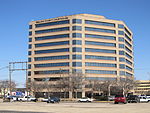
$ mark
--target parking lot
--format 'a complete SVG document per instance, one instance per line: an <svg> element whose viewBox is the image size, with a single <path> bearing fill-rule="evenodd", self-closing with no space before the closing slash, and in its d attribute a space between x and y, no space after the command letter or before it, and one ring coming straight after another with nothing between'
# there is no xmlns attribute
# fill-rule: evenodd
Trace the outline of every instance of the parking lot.
<svg viewBox="0 0 150 113"><path fill-rule="evenodd" d="M0 113L150 113L150 103L134 103L122 104L104 103L99 102L93 103L80 103L74 102L76 103L70 102L61 102L58 104L54 104L50 103L48 104L44 102L8 102L3 102L5 103L0 103Z"/></svg>

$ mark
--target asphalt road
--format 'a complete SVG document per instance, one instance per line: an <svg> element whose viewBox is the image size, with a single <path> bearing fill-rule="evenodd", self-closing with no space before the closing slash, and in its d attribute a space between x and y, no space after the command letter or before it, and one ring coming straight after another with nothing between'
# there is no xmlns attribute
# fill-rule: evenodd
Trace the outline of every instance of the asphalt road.
<svg viewBox="0 0 150 113"><path fill-rule="evenodd" d="M0 103L0 113L150 113L150 103L134 103L122 104L104 103L79 103L63 102L62 104L62 102L58 104L54 104L50 103L48 104L44 102L13 102L9 103L5 102L7 103Z"/></svg>

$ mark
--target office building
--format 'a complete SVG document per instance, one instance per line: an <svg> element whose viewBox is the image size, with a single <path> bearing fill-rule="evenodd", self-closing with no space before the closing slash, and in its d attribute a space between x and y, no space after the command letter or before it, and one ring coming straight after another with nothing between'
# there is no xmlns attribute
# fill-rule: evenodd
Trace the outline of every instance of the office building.
<svg viewBox="0 0 150 113"><path fill-rule="evenodd" d="M134 89L134 93L138 95L150 95L150 80L137 80L136 82L137 84Z"/></svg>
<svg viewBox="0 0 150 113"><path fill-rule="evenodd" d="M40 82L45 81L54 81L60 79L62 76L60 73L70 73L75 72L84 74L86 79L91 80L123 80L127 78L134 78L133 45L133 35L130 29L126 25L123 21L117 20L113 20L105 18L104 16L88 14L78 14L74 15L66 16L42 20L32 21L29 24L29 39L28 62L28 81L36 81ZM63 76L63 77L68 75L63 74Z"/></svg>

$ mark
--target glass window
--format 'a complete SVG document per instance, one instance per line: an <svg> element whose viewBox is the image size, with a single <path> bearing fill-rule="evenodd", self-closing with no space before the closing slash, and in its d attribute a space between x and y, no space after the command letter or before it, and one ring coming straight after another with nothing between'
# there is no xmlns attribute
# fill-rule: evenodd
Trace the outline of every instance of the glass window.
<svg viewBox="0 0 150 113"><path fill-rule="evenodd" d="M31 69L31 64L28 64L28 69Z"/></svg>
<svg viewBox="0 0 150 113"><path fill-rule="evenodd" d="M97 35L87 34L85 34L85 37L88 38L94 38L105 39L112 40L116 40L116 37L110 36Z"/></svg>
<svg viewBox="0 0 150 113"><path fill-rule="evenodd" d="M73 40L73 45L82 45L82 40Z"/></svg>
<svg viewBox="0 0 150 113"><path fill-rule="evenodd" d="M72 30L76 30L81 31L82 29L82 27L80 26L74 26L73 25Z"/></svg>
<svg viewBox="0 0 150 113"><path fill-rule="evenodd" d="M124 26L125 25L120 24L118 24L118 28L122 28L123 30Z"/></svg>
<svg viewBox="0 0 150 113"><path fill-rule="evenodd" d="M132 61L131 63L130 61L126 59L126 63L129 63L127 64L132 65Z"/></svg>
<svg viewBox="0 0 150 113"><path fill-rule="evenodd" d="M33 53L30 51L28 51L28 55L31 55Z"/></svg>
<svg viewBox="0 0 150 113"><path fill-rule="evenodd" d="M125 47L126 51L129 51L127 52L132 53L132 49L131 51L126 45Z"/></svg>
<svg viewBox="0 0 150 113"><path fill-rule="evenodd" d="M119 51L119 55L125 55L125 52L123 51Z"/></svg>
<svg viewBox="0 0 150 113"><path fill-rule="evenodd" d="M35 31L35 34L39 34L46 33L54 32L65 31L69 31L69 27L64 27L60 28L56 28L43 30L39 30Z"/></svg>
<svg viewBox="0 0 150 113"><path fill-rule="evenodd" d="M125 58L121 57L119 58L119 62L125 62Z"/></svg>
<svg viewBox="0 0 150 113"><path fill-rule="evenodd" d="M130 42L132 41L130 37L129 36L125 34L125 38Z"/></svg>
<svg viewBox="0 0 150 113"><path fill-rule="evenodd" d="M124 28L126 33L130 36L131 36L131 34L127 29L126 27Z"/></svg>
<svg viewBox="0 0 150 113"><path fill-rule="evenodd" d="M72 65L74 67L82 67L82 62L73 62Z"/></svg>
<svg viewBox="0 0 150 113"><path fill-rule="evenodd" d="M35 57L34 60L37 61L50 60L54 60L65 59L69 59L69 55L63 55L61 56L52 56L40 57Z"/></svg>
<svg viewBox="0 0 150 113"><path fill-rule="evenodd" d="M81 24L82 24L82 20L80 19L73 19L72 21L73 25L74 23Z"/></svg>
<svg viewBox="0 0 150 113"><path fill-rule="evenodd" d="M36 37L35 38L36 41L41 40L56 39L61 38L69 38L69 34L62 34L60 35L56 35L48 36Z"/></svg>
<svg viewBox="0 0 150 113"><path fill-rule="evenodd" d="M115 64L105 63L101 63L91 62L87 62L86 61L85 66L90 66L103 67L117 67L117 65Z"/></svg>
<svg viewBox="0 0 150 113"><path fill-rule="evenodd" d="M111 33L115 34L115 30L111 30L98 28L89 27L85 27L85 31L91 31L102 32Z"/></svg>
<svg viewBox="0 0 150 113"><path fill-rule="evenodd" d="M124 42L124 38L123 37L119 37L119 41L122 42Z"/></svg>
<svg viewBox="0 0 150 113"><path fill-rule="evenodd" d="M124 35L124 31L118 31L119 36L120 35Z"/></svg>
<svg viewBox="0 0 150 113"><path fill-rule="evenodd" d="M62 45L69 45L69 41L63 41L61 42L56 42L44 43L35 44L36 49L38 47L40 47L53 46Z"/></svg>
<svg viewBox="0 0 150 113"><path fill-rule="evenodd" d="M86 69L85 72L86 73L101 74L108 74L117 75L117 71L113 71L103 70L90 70Z"/></svg>
<svg viewBox="0 0 150 113"><path fill-rule="evenodd" d="M125 44L126 44L130 47L132 47L132 45L125 40Z"/></svg>
<svg viewBox="0 0 150 113"><path fill-rule="evenodd" d="M32 38L29 38L29 42L32 42Z"/></svg>
<svg viewBox="0 0 150 113"><path fill-rule="evenodd" d="M66 62L62 63L50 63L38 64L34 64L35 68L44 67L54 67L65 66L69 66L69 62Z"/></svg>
<svg viewBox="0 0 150 113"><path fill-rule="evenodd" d="M106 46L116 47L116 44L114 43L112 43L100 42L89 41L85 41L85 44L88 45L93 45Z"/></svg>
<svg viewBox="0 0 150 113"><path fill-rule="evenodd" d="M131 68L132 67L126 66L126 69L130 71L134 70Z"/></svg>
<svg viewBox="0 0 150 113"><path fill-rule="evenodd" d="M73 69L73 73L82 73L82 69Z"/></svg>
<svg viewBox="0 0 150 113"><path fill-rule="evenodd" d="M115 27L115 24L112 23L102 22L97 21L85 20L85 23L88 24L100 25L104 26L108 26Z"/></svg>
<svg viewBox="0 0 150 113"><path fill-rule="evenodd" d="M119 74L121 75L125 75L125 71L120 71Z"/></svg>
<svg viewBox="0 0 150 113"><path fill-rule="evenodd" d="M126 76L133 76L133 74L126 72Z"/></svg>
<svg viewBox="0 0 150 113"><path fill-rule="evenodd" d="M78 47L73 47L73 52L82 52L82 48Z"/></svg>
<svg viewBox="0 0 150 113"><path fill-rule="evenodd" d="M29 31L29 36L33 35L32 34L32 31Z"/></svg>
<svg viewBox="0 0 150 113"><path fill-rule="evenodd" d="M95 80L108 81L112 81L110 80L114 81L112 80L118 80L115 78L111 78L113 77L109 78L111 77L87 77L84 79L89 80Z"/></svg>
<svg viewBox="0 0 150 113"><path fill-rule="evenodd" d="M32 29L32 25L29 25L29 29Z"/></svg>
<svg viewBox="0 0 150 113"><path fill-rule="evenodd" d="M51 26L64 24L69 24L69 20L65 20L61 21L51 22L47 23L37 24L34 26L38 27Z"/></svg>
<svg viewBox="0 0 150 113"><path fill-rule="evenodd" d="M37 74L35 75L40 74L58 74L65 73L69 73L69 70L47 70L43 71L34 71L34 74Z"/></svg>
<svg viewBox="0 0 150 113"><path fill-rule="evenodd" d="M96 52L105 53L109 53L116 54L116 51L114 50L101 49L97 49L89 48L85 48L85 51L88 52Z"/></svg>
<svg viewBox="0 0 150 113"><path fill-rule="evenodd" d="M73 33L72 36L74 38L82 38L82 34L80 33Z"/></svg>
<svg viewBox="0 0 150 113"><path fill-rule="evenodd" d="M119 44L119 48L125 48L124 44Z"/></svg>
<svg viewBox="0 0 150 113"><path fill-rule="evenodd" d="M91 59L104 60L112 60L116 61L116 57L104 56L98 56L90 55L86 55L85 58L87 59Z"/></svg>
<svg viewBox="0 0 150 113"><path fill-rule="evenodd" d="M125 69L125 64L119 64L119 68L121 69Z"/></svg>
<svg viewBox="0 0 150 113"><path fill-rule="evenodd" d="M28 76L31 76L31 71L28 71Z"/></svg>
<svg viewBox="0 0 150 113"><path fill-rule="evenodd" d="M60 49L56 49L44 50L39 50L35 51L35 54L40 54L47 53L51 53L64 52L69 52L69 48L64 48Z"/></svg>
<svg viewBox="0 0 150 113"><path fill-rule="evenodd" d="M132 59L132 56L127 53L126 52L126 57L129 57L127 58Z"/></svg>
<svg viewBox="0 0 150 113"><path fill-rule="evenodd" d="M31 49L32 48L32 44L29 44L28 47L28 49Z"/></svg>
<svg viewBox="0 0 150 113"><path fill-rule="evenodd" d="M72 59L82 59L82 55L74 55L73 54Z"/></svg>
<svg viewBox="0 0 150 113"><path fill-rule="evenodd" d="M28 58L28 62L31 62L31 58Z"/></svg>

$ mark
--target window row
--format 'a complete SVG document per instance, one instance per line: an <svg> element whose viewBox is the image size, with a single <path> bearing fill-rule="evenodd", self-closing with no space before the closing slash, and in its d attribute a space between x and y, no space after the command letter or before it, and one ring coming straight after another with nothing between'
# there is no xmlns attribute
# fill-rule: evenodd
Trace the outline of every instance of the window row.
<svg viewBox="0 0 150 113"><path fill-rule="evenodd" d="M98 28L89 27L85 27L85 31L91 31L102 32L111 33L115 34L116 33L115 30L111 30Z"/></svg>
<svg viewBox="0 0 150 113"><path fill-rule="evenodd" d="M56 49L44 50L39 50L35 51L35 54L40 54L47 53L51 53L64 52L69 52L69 48L64 48L60 49Z"/></svg>
<svg viewBox="0 0 150 113"><path fill-rule="evenodd" d="M115 24L111 23L102 22L98 21L86 20L85 19L85 24L90 24L97 25L108 26L115 27Z"/></svg>
<svg viewBox="0 0 150 113"><path fill-rule="evenodd" d="M86 54L85 59L91 59L104 60L112 60L116 61L116 57L104 56L97 56L91 55L87 55Z"/></svg>
<svg viewBox="0 0 150 113"><path fill-rule="evenodd" d="M116 54L116 50L112 50L102 49L97 49L89 48L85 48L85 51L88 52L96 52L105 53L109 53Z"/></svg>
<svg viewBox="0 0 150 113"><path fill-rule="evenodd" d="M69 45L69 41L63 41L61 42L53 42L45 43L35 44L36 49L38 47L40 47L51 46L64 45Z"/></svg>
<svg viewBox="0 0 150 113"><path fill-rule="evenodd" d="M36 24L35 27L42 27L49 26L58 25L65 24L69 24L69 20L64 20L62 21L50 22L48 23Z"/></svg>
<svg viewBox="0 0 150 113"><path fill-rule="evenodd" d="M120 75L133 76L133 74L123 71L120 71L119 73Z"/></svg>
<svg viewBox="0 0 150 113"><path fill-rule="evenodd" d="M85 73L94 74L108 74L117 75L117 71L113 71L103 70L89 70L87 69L86 68Z"/></svg>
<svg viewBox="0 0 150 113"><path fill-rule="evenodd" d="M46 70L44 71L34 71L34 74L58 74L65 73L69 73L69 70Z"/></svg>
<svg viewBox="0 0 150 113"><path fill-rule="evenodd" d="M56 35L48 36L36 37L35 36L35 41L42 40L54 39L63 38L69 38L69 34L62 34L60 35Z"/></svg>
<svg viewBox="0 0 150 113"><path fill-rule="evenodd" d="M125 46L125 50L129 52L129 53L133 53L132 52L129 48Z"/></svg>
<svg viewBox="0 0 150 113"><path fill-rule="evenodd" d="M69 62L66 62L62 63L51 63L39 64L34 64L35 68L44 67L52 67L65 66L69 66Z"/></svg>
<svg viewBox="0 0 150 113"><path fill-rule="evenodd" d="M41 30L35 31L35 34L39 34L46 33L54 32L65 31L69 31L69 27L64 27L60 28L55 28L51 29Z"/></svg>
<svg viewBox="0 0 150 113"><path fill-rule="evenodd" d="M125 38L130 42L132 41L129 37L129 36L125 34Z"/></svg>
<svg viewBox="0 0 150 113"><path fill-rule="evenodd" d="M85 37L88 38L94 38L105 39L112 40L116 40L116 37L110 36L97 35L87 34L85 34Z"/></svg>
<svg viewBox="0 0 150 113"><path fill-rule="evenodd" d="M117 78L109 77L87 77L84 79L89 80L101 80L106 81L117 80Z"/></svg>
<svg viewBox="0 0 150 113"><path fill-rule="evenodd" d="M116 44L115 43L111 43L101 42L89 41L85 41L85 44L88 45L94 45L105 46L116 47Z"/></svg>
<svg viewBox="0 0 150 113"><path fill-rule="evenodd" d="M126 33L130 36L131 36L131 33L125 28L124 28Z"/></svg>
<svg viewBox="0 0 150 113"><path fill-rule="evenodd" d="M132 47L132 45L125 40L125 44L126 44L130 47Z"/></svg>
<svg viewBox="0 0 150 113"><path fill-rule="evenodd" d="M50 60L65 59L69 59L69 55L64 55L60 56L53 56L41 57L35 57L34 60L37 61Z"/></svg>
<svg viewBox="0 0 150 113"><path fill-rule="evenodd" d="M90 66L103 67L117 67L117 65L115 64L105 63L101 63L91 62L87 62L86 61L85 66Z"/></svg>

